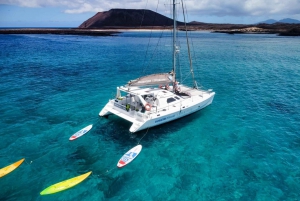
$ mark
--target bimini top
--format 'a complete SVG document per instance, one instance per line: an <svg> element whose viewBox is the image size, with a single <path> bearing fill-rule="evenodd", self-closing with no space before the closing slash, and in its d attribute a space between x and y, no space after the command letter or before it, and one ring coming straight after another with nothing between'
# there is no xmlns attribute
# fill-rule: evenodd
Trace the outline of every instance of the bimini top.
<svg viewBox="0 0 300 201"><path fill-rule="evenodd" d="M134 80L130 80L128 83L128 86L141 86L158 85L163 85L171 83L173 80L173 73L171 72L169 73L153 74L145 76L139 78Z"/></svg>

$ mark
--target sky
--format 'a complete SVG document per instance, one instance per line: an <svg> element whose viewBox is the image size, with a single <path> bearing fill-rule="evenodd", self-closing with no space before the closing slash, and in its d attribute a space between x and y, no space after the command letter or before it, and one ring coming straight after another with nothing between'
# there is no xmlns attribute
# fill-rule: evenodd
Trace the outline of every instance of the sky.
<svg viewBox="0 0 300 201"><path fill-rule="evenodd" d="M171 0L0 0L0 27L77 27L83 22L94 15L98 12L107 11L113 8L148 9L155 11L166 16L170 17L170 8ZM300 0L183 0L187 10L187 21L195 21L211 23L254 24L269 19L280 20L286 18L291 18L300 20ZM182 20L182 15L179 15L179 20ZM176 0L179 4L181 0Z"/></svg>

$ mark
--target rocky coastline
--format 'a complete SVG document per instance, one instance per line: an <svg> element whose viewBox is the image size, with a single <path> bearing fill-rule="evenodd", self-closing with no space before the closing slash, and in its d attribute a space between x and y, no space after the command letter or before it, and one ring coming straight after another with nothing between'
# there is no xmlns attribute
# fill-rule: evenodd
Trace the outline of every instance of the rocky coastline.
<svg viewBox="0 0 300 201"><path fill-rule="evenodd" d="M238 34L276 34L279 36L300 36L300 25L290 25L286 28L281 27L284 25L274 25L273 27L269 28L265 28L259 27L263 25L254 26L252 25L251 27L243 28L237 29L239 28L231 29L227 29L215 30L212 32L217 33Z"/></svg>
<svg viewBox="0 0 300 201"><path fill-rule="evenodd" d="M0 29L0 34L48 34L67 35L78 35L97 36L112 36L117 34L121 32L118 31L112 30L102 30L96 29L98 30L92 29L82 29L72 28L68 29L52 28L51 29L47 28L16 28L12 29Z"/></svg>

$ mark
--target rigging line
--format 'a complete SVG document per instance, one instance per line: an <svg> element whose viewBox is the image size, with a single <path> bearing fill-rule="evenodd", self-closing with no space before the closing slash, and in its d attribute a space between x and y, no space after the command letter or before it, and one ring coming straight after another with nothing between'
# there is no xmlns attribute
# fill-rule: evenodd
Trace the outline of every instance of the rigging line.
<svg viewBox="0 0 300 201"><path fill-rule="evenodd" d="M183 82L182 77L182 72L180 62L180 58L178 55L177 61L178 59L178 63L180 78L180 83L183 83L182 80Z"/></svg>
<svg viewBox="0 0 300 201"><path fill-rule="evenodd" d="M182 83L190 76L191 72L190 71L182 81Z"/></svg>
<svg viewBox="0 0 300 201"><path fill-rule="evenodd" d="M165 38L161 44L161 47L165 47L167 43L169 46L169 41L168 43L166 39ZM171 6L166 7L167 4L168 6L167 2L168 3L167 1L169 0L165 0L166 3L164 4L165 8L164 6L165 10L163 11L166 13L168 13L168 9L166 9L170 7ZM167 30L168 30L168 24L166 24L163 28L164 31ZM169 33L167 31L165 32ZM162 52L161 50L160 52Z"/></svg>
<svg viewBox="0 0 300 201"><path fill-rule="evenodd" d="M158 51L154 51L158 49L157 48L163 35L163 33L165 29L165 26L161 33L159 38L158 43L157 43L152 55L150 58L149 63L148 61L147 69L150 65L150 61L151 62L154 56L157 52Z"/></svg>
<svg viewBox="0 0 300 201"><path fill-rule="evenodd" d="M160 34L159 39L154 50L152 55L149 60L147 65L143 64L144 68L142 72L143 72L144 75L147 68L148 68L153 60L154 55L158 53L159 52L155 50L157 50L164 33L167 28L167 26L168 25L164 25L161 33ZM156 12L157 12L159 3L159 0L156 8ZM149 38L149 40L147 50L148 51L150 40ZM153 31L151 28L151 34L152 36L152 31ZM166 24L167 24L168 20L166 20ZM146 59L146 57L144 60L144 64ZM154 20L156 19L155 17Z"/></svg>
<svg viewBox="0 0 300 201"><path fill-rule="evenodd" d="M192 47L193 59L195 62L193 63L197 63L198 60L195 53L194 41L192 35L193 35L195 34L191 34L194 32L189 32L190 37L191 35L190 39ZM189 21L189 16L186 4L184 4L187 18L187 21ZM196 67L196 70L199 71L199 69L196 64L197 69Z"/></svg>
<svg viewBox="0 0 300 201"><path fill-rule="evenodd" d="M141 73L143 76L144 72L145 65L144 67L146 61L147 56L149 48L150 40L152 36L152 31L151 29L149 40L148 38L148 43L146 51L144 58L143 65L141 66L144 66L143 70L142 68L142 73ZM145 15L145 11L144 9L144 13ZM148 2L148 0L147 0L147 4ZM143 17L144 19L144 16Z"/></svg>
<svg viewBox="0 0 300 201"><path fill-rule="evenodd" d="M150 127L148 127L146 133L141 137L143 138L140 138L139 142L138 140L138 145L139 145L141 140L146 136L148 132Z"/></svg>
<svg viewBox="0 0 300 201"><path fill-rule="evenodd" d="M193 52L192 50L193 54L193 58L195 62L197 62L197 58L195 54L194 40L193 39L192 35L193 35L191 31L190 30L189 35L192 37L190 37L192 45ZM187 21L189 21L189 16L188 11L186 7L186 4L184 4L186 16L187 17Z"/></svg>
<svg viewBox="0 0 300 201"><path fill-rule="evenodd" d="M146 53L144 59L143 65L144 67L142 71L142 75L145 74L146 66L144 66L146 60L146 56L147 57L150 44L150 41L152 37L153 29L153 25L155 21L156 17L156 14L155 16L152 23L151 31L150 36L148 42ZM155 12L157 12L159 3L159 0L158 0Z"/></svg>
<svg viewBox="0 0 300 201"><path fill-rule="evenodd" d="M192 61L189 42L187 31L187 28L185 16L185 12L184 7L183 0L181 0L182 4L182 8L183 12L184 21L186 36L188 51L189 58L190 62L190 72L191 70L193 81L194 87L195 89L197 85L196 84L193 71Z"/></svg>
<svg viewBox="0 0 300 201"><path fill-rule="evenodd" d="M192 47L192 51L193 55L194 64L197 64L199 60L199 59L196 53L194 43L193 37L190 37ZM196 65L196 71L198 72L202 69L198 67L200 66L199 65ZM189 18L188 13L188 11L186 7L186 3L185 5L185 9L187 17L188 18ZM190 32L190 36L193 36L191 35L195 36L196 34L197 33ZM198 78L198 79L200 82L201 84L201 77ZM199 87L197 81L194 82L196 82L196 86ZM200 84L201 85L200 88L202 88L204 87Z"/></svg>
<svg viewBox="0 0 300 201"><path fill-rule="evenodd" d="M116 169L118 167L113 167L115 168L112 168L108 170L106 170L106 172L101 174L97 174L93 173L94 176L98 177L109 174L112 170Z"/></svg>
<svg viewBox="0 0 300 201"><path fill-rule="evenodd" d="M51 153L51 152L55 152L56 150L51 150L40 156L37 157L38 157L32 160L31 160L29 164L26 162L29 165L30 165L37 160L41 159L43 157L49 154L49 153ZM30 160L28 159L28 160ZM28 157L29 158L29 157Z"/></svg>
<svg viewBox="0 0 300 201"><path fill-rule="evenodd" d="M141 21L140 27L141 29L142 25L144 19L146 8L147 8L148 0L146 2L146 6L143 13Z"/></svg>
<svg viewBox="0 0 300 201"><path fill-rule="evenodd" d="M179 78L180 83L184 83L182 81L182 71L180 61L180 54L178 54L177 59L178 63L178 67L180 76L180 80ZM181 47L181 43L179 39L178 42L179 47Z"/></svg>

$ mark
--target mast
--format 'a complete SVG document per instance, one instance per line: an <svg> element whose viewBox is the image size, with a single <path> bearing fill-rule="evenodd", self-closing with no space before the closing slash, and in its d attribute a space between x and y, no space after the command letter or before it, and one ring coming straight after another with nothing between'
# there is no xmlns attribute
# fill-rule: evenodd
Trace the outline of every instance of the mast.
<svg viewBox="0 0 300 201"><path fill-rule="evenodd" d="M176 80L176 47L177 49L176 44L176 7L175 0L173 0L173 75L174 73L173 78L173 82L177 81Z"/></svg>

